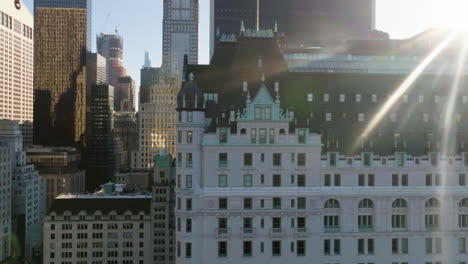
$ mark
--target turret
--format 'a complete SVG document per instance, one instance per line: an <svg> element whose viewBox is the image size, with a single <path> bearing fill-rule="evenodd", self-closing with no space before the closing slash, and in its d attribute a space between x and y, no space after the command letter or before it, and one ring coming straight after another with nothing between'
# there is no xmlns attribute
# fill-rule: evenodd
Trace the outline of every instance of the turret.
<svg viewBox="0 0 468 264"><path fill-rule="evenodd" d="M177 109L178 113L177 128L177 143L176 148L177 154L176 159L177 173L177 188L186 189L194 189L199 188L201 176L201 145L203 141L205 118L205 102L203 94L197 85L193 73L189 73L189 82L186 82L180 91L177 98Z"/></svg>

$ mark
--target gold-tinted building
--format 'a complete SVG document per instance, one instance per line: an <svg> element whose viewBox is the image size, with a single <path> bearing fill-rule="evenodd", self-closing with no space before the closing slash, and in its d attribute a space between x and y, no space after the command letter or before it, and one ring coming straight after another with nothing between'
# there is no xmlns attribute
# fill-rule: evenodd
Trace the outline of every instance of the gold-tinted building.
<svg viewBox="0 0 468 264"><path fill-rule="evenodd" d="M34 143L49 146L74 146L79 145L83 142L86 124L86 54L90 46L91 7L90 0L35 0L35 22L36 28L34 35L35 45L34 59L35 63L34 74Z"/></svg>
<svg viewBox="0 0 468 264"><path fill-rule="evenodd" d="M170 155L175 155L176 127L177 116L176 105L177 95L179 91L179 75L177 72L175 77L171 77L170 70L167 65L163 65L156 76L156 77L149 89L149 103L144 103L139 106L139 149L138 154L132 161L132 167L141 168L152 168L154 164L154 157L159 154L160 149L164 148L168 149Z"/></svg>

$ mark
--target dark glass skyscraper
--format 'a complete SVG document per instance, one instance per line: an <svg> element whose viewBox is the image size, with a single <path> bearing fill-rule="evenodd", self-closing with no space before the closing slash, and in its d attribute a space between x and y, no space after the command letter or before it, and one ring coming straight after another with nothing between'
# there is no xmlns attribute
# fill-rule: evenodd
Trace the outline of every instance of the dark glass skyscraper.
<svg viewBox="0 0 468 264"><path fill-rule="evenodd" d="M49 146L75 146L83 143L86 124L86 55L91 46L91 0L35 0L35 24L36 28L34 36L35 45L34 58L34 143Z"/></svg>
<svg viewBox="0 0 468 264"><path fill-rule="evenodd" d="M247 28L254 29L257 27L257 1L259 5L258 14L260 28L271 29L275 28L275 22L277 22L279 31L285 33L287 42L296 45L314 45L340 41L348 39L364 38L368 38L375 25L375 0L271 0L215 0L215 27L221 34L238 34L240 30L240 22L243 20Z"/></svg>

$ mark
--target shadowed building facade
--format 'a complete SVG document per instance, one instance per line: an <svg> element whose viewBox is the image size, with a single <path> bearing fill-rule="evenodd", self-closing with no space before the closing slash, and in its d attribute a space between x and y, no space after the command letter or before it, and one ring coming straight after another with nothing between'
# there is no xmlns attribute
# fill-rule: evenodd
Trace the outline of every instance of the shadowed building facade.
<svg viewBox="0 0 468 264"><path fill-rule="evenodd" d="M288 1L280 0L215 0L215 27L221 34L238 34L241 21L244 21L246 27L253 28L257 28L257 21L261 28L273 28L276 21L280 31L285 33L290 44L299 45L320 45L331 41L335 42L353 38L368 38L371 32L375 27L375 0L361 0L357 1L343 0L292 0ZM258 22L257 19L257 12L258 10ZM259 6L257 10L257 2Z"/></svg>
<svg viewBox="0 0 468 264"><path fill-rule="evenodd" d="M34 34L36 46L34 54L35 67L34 72L34 121L34 143L49 146L74 146L82 144L84 137L86 122L86 62L87 50L90 50L91 14L91 0L66 0L62 1L44 0L36 0L35 5L35 22L37 29Z"/></svg>

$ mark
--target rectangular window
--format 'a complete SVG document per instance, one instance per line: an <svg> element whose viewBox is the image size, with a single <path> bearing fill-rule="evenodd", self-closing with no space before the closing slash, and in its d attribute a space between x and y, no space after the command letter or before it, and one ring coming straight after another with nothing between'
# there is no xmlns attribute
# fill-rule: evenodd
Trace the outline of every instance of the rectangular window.
<svg viewBox="0 0 468 264"><path fill-rule="evenodd" d="M334 232L339 230L339 216L337 215L328 215L324 216L324 228L326 232Z"/></svg>
<svg viewBox="0 0 468 264"><path fill-rule="evenodd" d="M408 186L408 174L402 174L402 186Z"/></svg>
<svg viewBox="0 0 468 264"><path fill-rule="evenodd" d="M432 186L432 174L426 174L426 186Z"/></svg>
<svg viewBox="0 0 468 264"><path fill-rule="evenodd" d="M186 209L187 211L191 211L192 209L192 200L191 198L187 198L186 201Z"/></svg>
<svg viewBox="0 0 468 264"><path fill-rule="evenodd" d="M281 153L273 153L273 166L279 167L280 165L281 167Z"/></svg>
<svg viewBox="0 0 468 264"><path fill-rule="evenodd" d="M332 113L325 113L325 121L330 122L332 121Z"/></svg>
<svg viewBox="0 0 468 264"><path fill-rule="evenodd" d="M255 129L251 129L251 142L252 144L256 144L257 136L256 134L257 130Z"/></svg>
<svg viewBox="0 0 468 264"><path fill-rule="evenodd" d="M341 175L339 174L335 174L334 177L334 186L341 186Z"/></svg>
<svg viewBox="0 0 468 264"><path fill-rule="evenodd" d="M466 239L464 237L460 237L462 238L459 238L459 253L464 254L466 253Z"/></svg>
<svg viewBox="0 0 468 264"><path fill-rule="evenodd" d="M298 166L302 167L306 165L306 154L304 153L298 153L297 164Z"/></svg>
<svg viewBox="0 0 468 264"><path fill-rule="evenodd" d="M189 144L193 143L193 132L191 131L187 131L187 143Z"/></svg>
<svg viewBox="0 0 468 264"><path fill-rule="evenodd" d="M244 187L252 187L252 176L251 174L248 174L244 175Z"/></svg>
<svg viewBox="0 0 468 264"><path fill-rule="evenodd" d="M271 112L272 114L271 110L272 111L271 107L266 107L262 110L264 110L264 119L267 120L271 120Z"/></svg>
<svg viewBox="0 0 468 264"><path fill-rule="evenodd" d="M313 94L309 93L308 95L307 93L307 100L308 102L312 102L313 100Z"/></svg>
<svg viewBox="0 0 468 264"><path fill-rule="evenodd" d="M440 227L439 216L440 215L425 215L425 224L426 228L431 229L438 228Z"/></svg>
<svg viewBox="0 0 468 264"><path fill-rule="evenodd" d="M186 221L186 233L191 233L192 231L192 220L191 218L187 218Z"/></svg>
<svg viewBox="0 0 468 264"><path fill-rule="evenodd" d="M406 215L392 215L392 228L397 229L402 229L406 228Z"/></svg>
<svg viewBox="0 0 468 264"><path fill-rule="evenodd" d="M324 186L331 186L331 175L329 174L325 174L324 177Z"/></svg>
<svg viewBox="0 0 468 264"><path fill-rule="evenodd" d="M281 209L281 198L279 197L273 197L273 209Z"/></svg>
<svg viewBox="0 0 468 264"><path fill-rule="evenodd" d="M221 174L217 177L219 177L218 182L218 187L222 187L223 188L227 187L228 183L227 176L226 174Z"/></svg>
<svg viewBox="0 0 468 264"><path fill-rule="evenodd" d="M393 174L392 177L392 186L399 186L399 175L397 174Z"/></svg>
<svg viewBox="0 0 468 264"><path fill-rule="evenodd" d="M360 94L356 94L355 97L356 102L361 102L361 95Z"/></svg>
<svg viewBox="0 0 468 264"><path fill-rule="evenodd" d="M227 198L219 198L218 201L219 208L220 210L224 210L227 209L228 205L228 203Z"/></svg>
<svg viewBox="0 0 468 264"><path fill-rule="evenodd" d="M339 97L339 101L341 102L345 102L345 94L340 94Z"/></svg>
<svg viewBox="0 0 468 264"><path fill-rule="evenodd" d="M365 186L365 175L363 174L359 174L358 177L358 185L361 186Z"/></svg>
<svg viewBox="0 0 468 264"><path fill-rule="evenodd" d="M432 238L425 238L425 250L427 254L431 254L433 251L433 243Z"/></svg>
<svg viewBox="0 0 468 264"><path fill-rule="evenodd" d="M252 198L244 198L244 209L248 210L251 209L252 209Z"/></svg>
<svg viewBox="0 0 468 264"><path fill-rule="evenodd" d="M281 175L277 174L273 175L273 187L281 187Z"/></svg>
<svg viewBox="0 0 468 264"><path fill-rule="evenodd" d="M306 175L302 174L298 174L300 175L297 175L297 186L300 187L305 187L306 185Z"/></svg>
<svg viewBox="0 0 468 264"><path fill-rule="evenodd" d="M266 144L267 142L267 129L261 129L263 128L259 129L259 143L262 144Z"/></svg>
<svg viewBox="0 0 468 264"><path fill-rule="evenodd" d="M219 129L219 143L222 144L226 144L228 140L228 133L227 129L223 128L221 129Z"/></svg>
<svg viewBox="0 0 468 264"><path fill-rule="evenodd" d="M305 144L306 142L306 130L304 129L299 129L298 132L298 143L301 144Z"/></svg>
<svg viewBox="0 0 468 264"><path fill-rule="evenodd" d="M192 175L186 175L186 188L188 189L192 188Z"/></svg>
<svg viewBox="0 0 468 264"><path fill-rule="evenodd" d="M272 255L275 256L281 256L281 241L277 241L279 240L275 241L272 241Z"/></svg>
<svg viewBox="0 0 468 264"><path fill-rule="evenodd" d="M187 258L191 258L192 254L192 247L191 243L186 243L185 246L186 244L185 251L185 257Z"/></svg>
<svg viewBox="0 0 468 264"><path fill-rule="evenodd" d="M297 256L305 256L306 254L306 241L304 240L298 240L297 243Z"/></svg>
<svg viewBox="0 0 468 264"><path fill-rule="evenodd" d="M221 167L227 167L228 163L228 154L226 153L219 153L218 158L218 166Z"/></svg>
<svg viewBox="0 0 468 264"><path fill-rule="evenodd" d="M257 120L261 120L262 118L262 108L260 107L255 107L255 119Z"/></svg>
<svg viewBox="0 0 468 264"><path fill-rule="evenodd" d="M186 153L186 166L188 167L192 167L192 153Z"/></svg>
<svg viewBox="0 0 468 264"><path fill-rule="evenodd" d="M466 186L466 175L464 174L459 174L459 186Z"/></svg>
<svg viewBox="0 0 468 264"><path fill-rule="evenodd" d="M269 144L274 144L275 142L275 130L273 129L269 129Z"/></svg>
<svg viewBox="0 0 468 264"><path fill-rule="evenodd" d="M189 122L189 123L193 122L193 112L189 111L188 113L187 111L187 122Z"/></svg>
<svg viewBox="0 0 468 264"><path fill-rule="evenodd" d="M178 131L178 143L182 143L182 131Z"/></svg>
<svg viewBox="0 0 468 264"><path fill-rule="evenodd" d="M324 94L323 97L323 101L325 102L329 102L329 94Z"/></svg>
<svg viewBox="0 0 468 264"><path fill-rule="evenodd" d="M219 241L218 244L218 257L227 257L227 241Z"/></svg>
<svg viewBox="0 0 468 264"><path fill-rule="evenodd" d="M253 165L253 154L251 153L244 153L244 165L245 167L249 167Z"/></svg>
<svg viewBox="0 0 468 264"><path fill-rule="evenodd" d="M368 177L368 186L375 186L375 175L373 174L369 174Z"/></svg>
<svg viewBox="0 0 468 264"><path fill-rule="evenodd" d="M306 209L306 198L304 197L300 197L298 198L297 199L297 208L300 209Z"/></svg>
<svg viewBox="0 0 468 264"><path fill-rule="evenodd" d="M248 257L252 256L252 241L243 241L243 255L244 257Z"/></svg>
<svg viewBox="0 0 468 264"><path fill-rule="evenodd" d="M373 222L372 215L359 215L358 218L358 227L360 231L372 231L373 229Z"/></svg>

